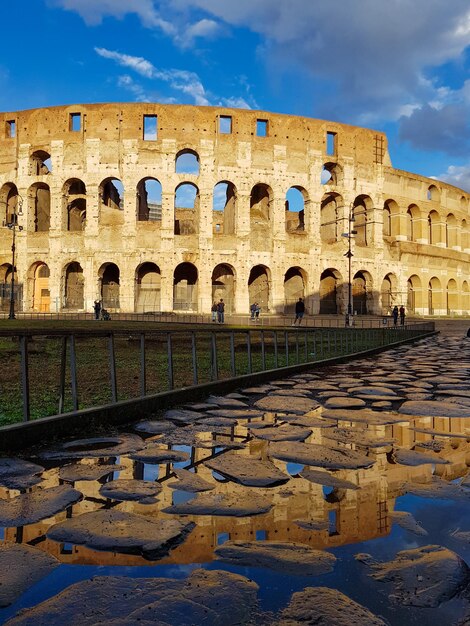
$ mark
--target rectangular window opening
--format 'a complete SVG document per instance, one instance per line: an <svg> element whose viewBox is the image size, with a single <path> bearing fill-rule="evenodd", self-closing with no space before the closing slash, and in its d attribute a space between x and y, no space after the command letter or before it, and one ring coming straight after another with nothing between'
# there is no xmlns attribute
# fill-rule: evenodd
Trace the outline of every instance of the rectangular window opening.
<svg viewBox="0 0 470 626"><path fill-rule="evenodd" d="M220 116L219 119L219 132L222 134L231 134L232 132L232 117L230 116Z"/></svg>
<svg viewBox="0 0 470 626"><path fill-rule="evenodd" d="M70 114L69 123L69 129L74 132L78 132L81 131L81 114L79 113L72 113Z"/></svg>
<svg viewBox="0 0 470 626"><path fill-rule="evenodd" d="M263 541L267 540L267 531L265 530L256 530L255 535L256 540L259 541Z"/></svg>
<svg viewBox="0 0 470 626"><path fill-rule="evenodd" d="M327 132L326 139L326 151L327 155L336 155L337 149L337 134L332 132Z"/></svg>
<svg viewBox="0 0 470 626"><path fill-rule="evenodd" d="M16 121L14 120L10 120L6 122L6 133L7 137L12 138L16 137Z"/></svg>
<svg viewBox="0 0 470 626"><path fill-rule="evenodd" d="M256 123L256 135L260 137L267 137L268 133L268 121L266 120L258 119Z"/></svg>
<svg viewBox="0 0 470 626"><path fill-rule="evenodd" d="M328 521L329 529L328 527L329 535L329 536L333 536L339 534L338 532L337 523L337 511L335 510L330 510L328 513Z"/></svg>
<svg viewBox="0 0 470 626"><path fill-rule="evenodd" d="M221 532L217 534L217 545L221 545L227 541L231 540L230 539L230 534L225 532Z"/></svg>
<svg viewBox="0 0 470 626"><path fill-rule="evenodd" d="M153 141L157 139L158 121L158 116L154 115L143 115L143 139L146 141Z"/></svg>

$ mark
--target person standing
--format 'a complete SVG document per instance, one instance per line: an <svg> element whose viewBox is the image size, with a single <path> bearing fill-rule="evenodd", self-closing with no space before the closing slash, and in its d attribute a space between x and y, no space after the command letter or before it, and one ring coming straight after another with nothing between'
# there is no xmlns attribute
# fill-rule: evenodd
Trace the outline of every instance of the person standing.
<svg viewBox="0 0 470 626"><path fill-rule="evenodd" d="M101 311L102 307L101 308L101 303L99 300L95 300L94 302L93 309L94 307L95 320L100 320L101 315Z"/></svg>
<svg viewBox="0 0 470 626"><path fill-rule="evenodd" d="M395 305L392 312L394 326L396 326L397 325L399 313L398 306Z"/></svg>
<svg viewBox="0 0 470 626"><path fill-rule="evenodd" d="M255 306L255 318L258 322L261 309L260 305L256 301Z"/></svg>
<svg viewBox="0 0 470 626"><path fill-rule="evenodd" d="M224 318L225 304L222 298L220 300L217 306L217 311L218 323L224 323Z"/></svg>
<svg viewBox="0 0 470 626"><path fill-rule="evenodd" d="M216 302L214 302L211 308L212 322L216 322L218 317L218 306Z"/></svg>
<svg viewBox="0 0 470 626"><path fill-rule="evenodd" d="M405 323L405 309L403 305L402 304L399 310L400 319L400 323L403 327Z"/></svg>
<svg viewBox="0 0 470 626"><path fill-rule="evenodd" d="M257 304L255 302L251 304L250 309L250 319L253 320L255 319L255 316Z"/></svg>
<svg viewBox="0 0 470 626"><path fill-rule="evenodd" d="M295 326L297 321L299 326L301 325L301 322L305 313L305 306L304 302L302 298L299 298L299 299L295 306L295 319L292 325Z"/></svg>

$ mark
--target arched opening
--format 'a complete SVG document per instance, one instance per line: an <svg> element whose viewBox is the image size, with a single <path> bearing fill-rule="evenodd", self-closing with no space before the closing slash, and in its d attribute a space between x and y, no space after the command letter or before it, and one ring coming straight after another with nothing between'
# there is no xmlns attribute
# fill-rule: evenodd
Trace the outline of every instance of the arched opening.
<svg viewBox="0 0 470 626"><path fill-rule="evenodd" d="M427 192L426 197L427 200L435 202L439 202L440 200L440 191L438 187L434 185L430 185L428 188Z"/></svg>
<svg viewBox="0 0 470 626"><path fill-rule="evenodd" d="M219 264L214 269L212 273L212 302L218 303L222 299L224 300L226 313L232 313L235 307L235 276L233 267L227 264Z"/></svg>
<svg viewBox="0 0 470 626"><path fill-rule="evenodd" d="M343 181L343 175L342 168L336 163L332 162L328 162L323 165L320 177L320 181L322 185L337 186L342 185Z"/></svg>
<svg viewBox="0 0 470 626"><path fill-rule="evenodd" d="M265 227L268 223L270 219L270 207L273 195L271 189L268 185L260 183L254 186L252 189L250 197L250 219L252 227L261 227L265 233Z"/></svg>
<svg viewBox="0 0 470 626"><path fill-rule="evenodd" d="M284 280L284 313L291 314L295 312L295 304L298 302L299 298L305 299L305 273L300 267L292 267L285 273Z"/></svg>
<svg viewBox="0 0 470 626"><path fill-rule="evenodd" d="M285 216L286 232L297 232L305 230L305 207L306 191L300 187L294 186L289 189L286 194L285 207Z"/></svg>
<svg viewBox="0 0 470 626"><path fill-rule="evenodd" d="M123 222L124 198L124 188L122 183L119 179L113 178L108 178L101 182L99 189L100 205L100 221L102 226L110 226L121 225Z"/></svg>
<svg viewBox="0 0 470 626"><path fill-rule="evenodd" d="M213 226L212 230L214 235L230 235L235 233L236 213L236 206L237 198L236 189L232 182L223 181L218 183L214 186L213 197Z"/></svg>
<svg viewBox="0 0 470 626"><path fill-rule="evenodd" d="M187 262L183 262L176 267L174 271L173 290L173 309L177 311L198 311L198 269L191 263Z"/></svg>
<svg viewBox="0 0 470 626"><path fill-rule="evenodd" d="M461 249L463 252L468 251L469 244L468 229L468 225L467 221L463 218L461 225Z"/></svg>
<svg viewBox="0 0 470 626"><path fill-rule="evenodd" d="M353 228L356 232L354 239L355 239L355 245L359 247L366 247L371 243L372 231L369 226L372 216L371 212L373 208L372 201L368 196L362 195L355 199L352 209Z"/></svg>
<svg viewBox="0 0 470 626"><path fill-rule="evenodd" d="M30 293L31 295L31 308L33 311L46 312L50 312L50 296L49 281L50 271L48 265L42 262L38 262L31 267L29 272L32 282Z"/></svg>
<svg viewBox="0 0 470 626"><path fill-rule="evenodd" d="M30 188L28 194L31 209L30 214L33 219L32 228L30 229L36 232L47 232L50 228L50 190L49 186L43 183L34 183Z"/></svg>
<svg viewBox="0 0 470 626"><path fill-rule="evenodd" d="M353 310L354 314L363 315L372 313L371 306L372 292L371 277L369 273L363 271L359 271L354 275L352 283L352 288Z"/></svg>
<svg viewBox="0 0 470 626"><path fill-rule="evenodd" d="M160 268L154 263L150 262L146 262L137 267L135 278L136 282L135 305L135 309L137 313L154 312L159 312L161 309L161 273Z"/></svg>
<svg viewBox="0 0 470 626"><path fill-rule="evenodd" d="M12 183L5 183L0 190L0 224L11 224L14 218L13 216L18 213L20 206L21 206L20 199L16 185Z"/></svg>
<svg viewBox="0 0 470 626"><path fill-rule="evenodd" d="M199 198L199 191L196 185L192 183L182 183L176 188L175 197L175 210L174 235L187 235L196 234L198 230Z"/></svg>
<svg viewBox="0 0 470 626"><path fill-rule="evenodd" d="M183 149L177 153L175 161L175 172L178 174L188 174L199 175L200 167L199 158L198 154L194 150L188 149Z"/></svg>
<svg viewBox="0 0 470 626"><path fill-rule="evenodd" d="M428 311L429 315L437 315L441 314L441 297L442 293L441 284L437 277L432 277L428 284Z"/></svg>
<svg viewBox="0 0 470 626"><path fill-rule="evenodd" d="M419 218L419 209L415 205L411 205L407 211L407 233L406 231L408 241L416 241L417 237L417 229L416 225Z"/></svg>
<svg viewBox="0 0 470 626"><path fill-rule="evenodd" d="M406 307L408 311L416 313L421 311L423 307L422 296L421 281L417 275L412 275L407 282L407 303Z"/></svg>
<svg viewBox="0 0 470 626"><path fill-rule="evenodd" d="M84 231L86 222L86 187L82 180L76 179L70 179L64 184L63 191L63 204L65 212L66 229L69 231Z"/></svg>
<svg viewBox="0 0 470 626"><path fill-rule="evenodd" d="M41 150L39 150L32 153L30 157L29 164L29 174L33 176L48 175L52 170L52 166L51 157L49 153Z"/></svg>
<svg viewBox="0 0 470 626"><path fill-rule="evenodd" d="M335 243L338 239L341 228L340 221L340 210L343 206L342 198L337 194L331 193L323 196L321 203L320 230L321 241L324 243Z"/></svg>
<svg viewBox="0 0 470 626"><path fill-rule="evenodd" d="M162 187L159 181L156 179L148 177L141 180L137 185L136 200L137 220L142 221L161 222L162 212Z"/></svg>
<svg viewBox="0 0 470 626"><path fill-rule="evenodd" d="M457 284L454 279L450 279L447 284L446 291L446 301L447 315L456 315L458 312L458 295Z"/></svg>
<svg viewBox="0 0 470 626"><path fill-rule="evenodd" d="M100 285L100 289L99 289L102 308L115 310L120 308L120 303L119 299L120 295L120 271L117 265L113 263L105 263L99 270L98 274Z"/></svg>
<svg viewBox="0 0 470 626"><path fill-rule="evenodd" d="M262 265L257 265L252 268L250 272L248 283L249 299L250 305L256 302L260 307L262 312L269 312L270 308L270 283L268 269Z"/></svg>
<svg viewBox="0 0 470 626"><path fill-rule="evenodd" d="M383 217L383 234L384 238L391 237L395 237L401 234L399 231L399 207L397 203L393 200L390 199L385 201L384 206L382 217Z"/></svg>
<svg viewBox="0 0 470 626"><path fill-rule="evenodd" d="M384 278L382 282L381 291L381 307L383 315L389 314L395 305L399 305L398 299L397 288L397 280L395 275L389 272Z"/></svg>
<svg viewBox="0 0 470 626"><path fill-rule="evenodd" d="M10 306L11 292L12 268L11 264L7 263L0 265L0 311L8 311ZM15 278L15 299L18 303L20 292L20 287L17 280L17 273L15 270L14 280Z"/></svg>
<svg viewBox="0 0 470 626"><path fill-rule="evenodd" d="M464 315L468 315L470 311L470 294L469 285L467 281L463 281L462 286L462 312Z"/></svg>
<svg viewBox="0 0 470 626"><path fill-rule="evenodd" d="M337 270L332 269L328 269L323 271L320 278L320 314L338 314L340 311L340 307L338 301L338 285L341 277Z"/></svg>
<svg viewBox="0 0 470 626"><path fill-rule="evenodd" d="M78 262L72 262L65 267L64 294L64 304L63 308L68 309L78 309L82 310L84 307L84 281L83 270L81 266Z"/></svg>
<svg viewBox="0 0 470 626"><path fill-rule="evenodd" d="M457 222L455 216L452 214L448 214L447 217L445 227L445 239L446 247L455 249L457 246Z"/></svg>

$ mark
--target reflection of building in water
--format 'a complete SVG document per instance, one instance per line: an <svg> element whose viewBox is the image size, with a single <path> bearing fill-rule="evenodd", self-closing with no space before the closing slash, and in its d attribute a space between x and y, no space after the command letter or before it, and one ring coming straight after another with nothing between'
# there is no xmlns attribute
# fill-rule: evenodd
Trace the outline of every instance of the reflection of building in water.
<svg viewBox="0 0 470 626"><path fill-rule="evenodd" d="M272 499L273 508L266 514L242 518L223 516L187 516L196 523L196 527L186 540L158 563L184 564L210 562L216 546L227 540L254 540L258 539L298 542L322 549L368 540L388 534L391 526L387 513L394 510L396 498L403 494L403 485L407 482L429 482L434 472L433 465L428 464L415 467L396 464L387 459L386 448L368 452L377 462L369 469L336 471L333 475L359 485L359 490L327 489L297 476L285 484L271 488L247 488L230 481L217 480L210 469L203 465L202 461L212 455L210 450L198 448L192 450L191 462L201 477L216 484L216 488L208 494L231 494L242 500L249 491ZM112 504L100 496L99 491L102 481L80 481L74 484L85 496L83 501L47 520L18 529L5 529L5 541L29 543L56 556L61 562L81 564L137 565L154 564L138 556L107 552L98 552L79 546L59 544L45 538L45 533L51 525L65 520L67 516L75 516ZM452 432L462 437L434 437L445 445L440 453L427 452L449 460L449 465L436 465L435 473L451 480L468 472L466 462L470 449L469 443L463 436L470 423L468 419L450 420L439 418L418 418L412 424L413 428L430 428L444 432ZM155 505L144 505L130 502L112 503L117 509L156 519L169 519L162 509L180 500L178 493L168 487L171 477L171 468L167 465L154 466L141 464L122 457L118 461L126 467L120 474L120 478L159 479L164 487ZM369 427L367 433L379 437L396 437L399 446L412 447L418 442L431 441L432 435L413 430L404 425ZM269 454L269 445L264 441L253 439L237 454L267 459ZM328 526L323 530L306 530L296 525L296 520L311 521L323 521ZM59 483L58 468L45 471L43 488L55 486ZM309 442L331 444L325 437L326 430L316 429ZM0 489L0 497L8 499L17 495L17 491ZM84 459L82 463L116 462L113 458L101 459ZM274 459L275 466L286 472L286 463ZM236 434L247 434L244 425L237 427Z"/></svg>

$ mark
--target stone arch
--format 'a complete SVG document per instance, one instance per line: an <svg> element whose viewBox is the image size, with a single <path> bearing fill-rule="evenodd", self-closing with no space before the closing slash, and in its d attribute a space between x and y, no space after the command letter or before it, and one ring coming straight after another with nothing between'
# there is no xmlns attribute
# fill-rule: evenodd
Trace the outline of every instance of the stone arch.
<svg viewBox="0 0 470 626"><path fill-rule="evenodd" d="M173 310L182 311L198 311L198 270L194 264L187 262L182 262L174 269L173 288Z"/></svg>
<svg viewBox="0 0 470 626"><path fill-rule="evenodd" d="M293 186L286 192L285 209L285 220L286 232L297 232L305 230L305 207L308 200L308 195L305 189L299 186Z"/></svg>
<svg viewBox="0 0 470 626"><path fill-rule="evenodd" d="M429 212L427 220L428 220L428 244L435 245L440 243L440 220L439 213L434 210Z"/></svg>
<svg viewBox="0 0 470 626"><path fill-rule="evenodd" d="M188 182L182 182L175 188L174 225L174 235L189 235L198 233L199 197L199 189L194 183Z"/></svg>
<svg viewBox="0 0 470 626"><path fill-rule="evenodd" d="M50 292L49 283L50 271L48 265L41 261L36 261L30 268L28 272L28 283L30 298L30 306L31 310L46 313L50 312Z"/></svg>
<svg viewBox="0 0 470 626"><path fill-rule="evenodd" d="M390 313L394 306L399 304L398 300L397 287L398 283L396 275L393 273L388 273L384 278L382 282L381 289L381 306L382 314L385 315Z"/></svg>
<svg viewBox="0 0 470 626"><path fill-rule="evenodd" d="M320 298L320 314L338 314L341 308L339 301L338 287L342 279L340 273L335 269L330 268L323 271L320 277L320 290L319 294Z"/></svg>
<svg viewBox="0 0 470 626"><path fill-rule="evenodd" d="M445 242L447 248L457 248L457 221L455 217L451 212L447 216L445 226Z"/></svg>
<svg viewBox="0 0 470 626"><path fill-rule="evenodd" d="M343 171L342 167L338 163L332 162L328 162L323 165L320 178L321 185L337 186L341 186L344 180Z"/></svg>
<svg viewBox="0 0 470 626"><path fill-rule="evenodd" d="M323 195L321 202L320 217L320 231L321 241L324 243L332 243L338 241L341 229L341 218L340 213L343 206L343 201L342 196L333 192Z"/></svg>
<svg viewBox="0 0 470 626"><path fill-rule="evenodd" d="M307 282L306 273L302 268L295 266L288 269L284 276L284 313L291 314L295 312L295 305L299 298L305 299L305 287Z"/></svg>
<svg viewBox="0 0 470 626"><path fill-rule="evenodd" d="M468 212L468 200L463 194L460 199L460 210L466 213Z"/></svg>
<svg viewBox="0 0 470 626"><path fill-rule="evenodd" d="M428 311L429 315L437 315L441 314L442 306L442 289L440 280L436 277L432 277L428 284Z"/></svg>
<svg viewBox="0 0 470 626"><path fill-rule="evenodd" d="M237 202L237 190L233 183L224 180L219 182L214 186L213 195L213 222L212 231L214 235L230 235L235 233Z"/></svg>
<svg viewBox="0 0 470 626"><path fill-rule="evenodd" d="M236 297L236 293L235 289L236 285L236 279L234 267L224 263L216 266L213 271L211 280L212 288L212 301L217 303L222 299L224 300L226 313L232 313L235 309Z"/></svg>
<svg viewBox="0 0 470 626"><path fill-rule="evenodd" d="M158 179L151 177L145 177L138 182L136 190L136 213L137 221L142 221L161 222L162 212L162 185Z"/></svg>
<svg viewBox="0 0 470 626"><path fill-rule="evenodd" d="M407 304L406 306L407 310L416 313L420 312L424 310L424 305L422 288L421 279L416 275L411 275L407 282Z"/></svg>
<svg viewBox="0 0 470 626"><path fill-rule="evenodd" d="M447 283L446 290L446 303L447 315L453 315L457 314L458 310L458 291L457 284L455 279L449 279Z"/></svg>
<svg viewBox="0 0 470 626"><path fill-rule="evenodd" d="M84 279L83 270L81 266L78 262L74 261L65 266L64 271L64 300L63 309L84 309Z"/></svg>
<svg viewBox="0 0 470 626"><path fill-rule="evenodd" d="M29 213L31 221L31 230L34 232L48 232L50 228L50 214L51 198L50 189L48 185L44 183L34 183L28 190L29 205L30 209Z"/></svg>
<svg viewBox="0 0 470 626"><path fill-rule="evenodd" d="M408 208L407 213L407 239L410 241L416 241L420 237L419 232L419 226L418 226L420 218L420 210L418 206L412 203Z"/></svg>
<svg viewBox="0 0 470 626"><path fill-rule="evenodd" d="M250 219L252 227L261 226L265 233L266 224L268 224L271 217L271 205L273 198L273 193L271 187L263 183L258 183L252 188L250 196Z"/></svg>
<svg viewBox="0 0 470 626"><path fill-rule="evenodd" d="M139 313L152 312L157 312L161 311L161 272L159 267L153 262L144 262L137 267L135 273L135 282L136 286L135 295L135 311Z"/></svg>
<svg viewBox="0 0 470 626"><path fill-rule="evenodd" d="M68 180L64 183L62 191L64 215L65 218L66 230L71 231L81 231L85 230L86 218L87 193L85 183L79 179L74 178Z"/></svg>
<svg viewBox="0 0 470 626"><path fill-rule="evenodd" d="M115 310L120 308L120 271L118 266L112 262L107 262L101 266L98 272L100 301L101 299L102 308Z"/></svg>
<svg viewBox="0 0 470 626"><path fill-rule="evenodd" d="M125 189L120 179L109 177L102 181L99 187L100 209L100 223L104 226L113 226L123 224L124 200Z"/></svg>
<svg viewBox="0 0 470 626"><path fill-rule="evenodd" d="M188 174L199 175L200 169L200 162L198 153L194 150L189 148L184 148L177 153L175 159L175 172L178 174Z"/></svg>
<svg viewBox="0 0 470 626"><path fill-rule="evenodd" d="M263 265L256 265L251 269L248 282L249 301L250 305L257 302L261 308L262 312L270 312L270 290L271 278L269 269Z"/></svg>
<svg viewBox="0 0 470 626"><path fill-rule="evenodd" d="M468 281L464 280L462 284L462 313L468 315L470 311L470 293Z"/></svg>
<svg viewBox="0 0 470 626"><path fill-rule="evenodd" d="M0 190L0 225L4 223L7 224L11 224L13 220L13 216L18 213L19 209L21 206L21 200L16 185L12 183L5 183Z"/></svg>
<svg viewBox="0 0 470 626"><path fill-rule="evenodd" d="M51 156L48 152L41 150L37 150L32 153L29 159L29 175L34 176L47 175L52 171L52 167Z"/></svg>
<svg viewBox="0 0 470 626"><path fill-rule="evenodd" d="M355 238L355 245L358 247L366 247L372 243L372 231L369 225L370 219L369 215L373 209L372 199L366 195L359 195L354 201L351 216L353 221L352 228L356 231Z"/></svg>
<svg viewBox="0 0 470 626"><path fill-rule="evenodd" d="M428 187L426 197L427 201L438 202L440 201L440 190L436 185L432 184Z"/></svg>
<svg viewBox="0 0 470 626"><path fill-rule="evenodd" d="M466 219L463 219L461 223L461 250L464 252L468 250L469 246L469 234L468 223Z"/></svg>
<svg viewBox="0 0 470 626"><path fill-rule="evenodd" d="M373 305L372 300L373 296L372 287L372 277L369 272L362 270L355 273L352 282L352 301L354 314L365 315L373 312Z"/></svg>
<svg viewBox="0 0 470 626"><path fill-rule="evenodd" d="M0 265L0 311L8 311L10 304L11 287L12 271L12 265L8 263L3 263L5 264ZM15 278L15 286L19 285L18 284L17 279L17 273L15 270L14 280Z"/></svg>
<svg viewBox="0 0 470 626"><path fill-rule="evenodd" d="M399 228L399 215L400 211L397 202L391 199L389 199L384 202L383 215L383 237L395 237L401 234Z"/></svg>

